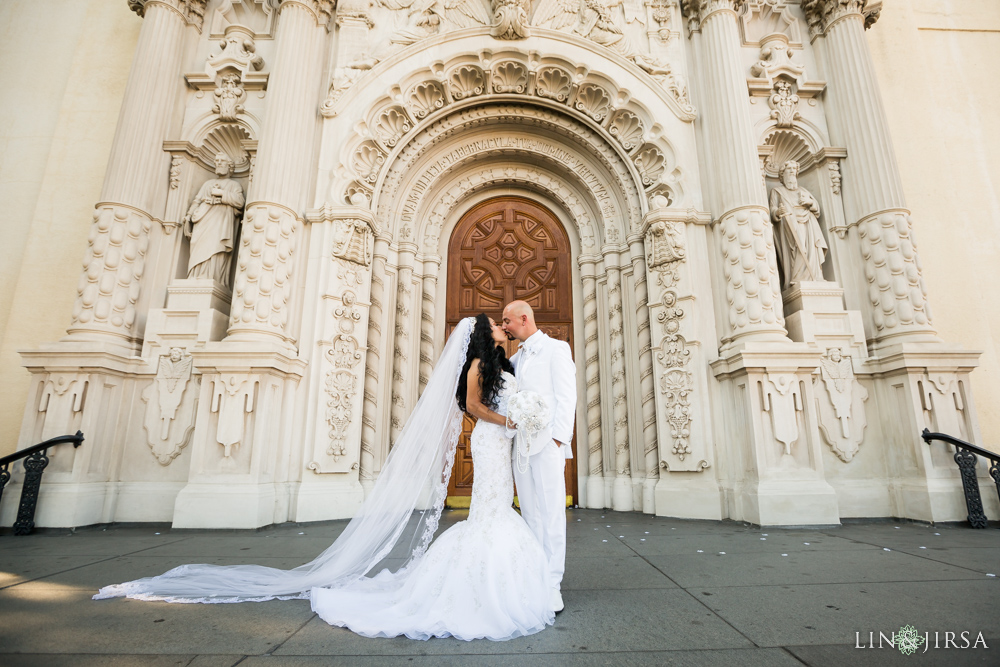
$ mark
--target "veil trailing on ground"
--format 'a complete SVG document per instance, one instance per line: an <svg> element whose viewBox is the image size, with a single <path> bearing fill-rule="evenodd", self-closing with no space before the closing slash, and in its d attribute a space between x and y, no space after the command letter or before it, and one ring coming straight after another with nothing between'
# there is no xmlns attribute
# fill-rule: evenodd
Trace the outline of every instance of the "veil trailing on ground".
<svg viewBox="0 0 1000 667"><path fill-rule="evenodd" d="M411 550L400 568L406 568L423 554L435 534L443 507L462 423L462 414L455 397L475 320L467 317L458 324L449 339L421 396L392 449L373 488L357 513L334 543L311 562L290 570L283 570L256 565L221 566L208 564L183 565L161 575L102 588L94 598L128 597L138 599L214 603L306 598L313 587L339 587L359 579L386 557L396 544L409 539ZM429 487L431 491L430 507L412 522L414 510Z"/></svg>

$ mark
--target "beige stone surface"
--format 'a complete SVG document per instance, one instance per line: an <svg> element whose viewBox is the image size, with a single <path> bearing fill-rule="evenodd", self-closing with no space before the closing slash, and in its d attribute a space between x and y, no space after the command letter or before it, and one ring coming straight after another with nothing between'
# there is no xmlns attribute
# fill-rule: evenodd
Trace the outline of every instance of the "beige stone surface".
<svg viewBox="0 0 1000 667"><path fill-rule="evenodd" d="M124 3L104 0L4 0L0 5L0 91L0 195L4 211L4 257L0 267L0 357L0 455L15 450L30 374L23 368L17 351L62 337L68 324L93 214L100 191L141 20Z"/></svg>
<svg viewBox="0 0 1000 667"><path fill-rule="evenodd" d="M976 0L887 0L879 19L868 35L893 137L907 201L912 210L935 327L945 340L983 351L979 367L971 376L981 427L983 445L1000 448L1000 413L995 408L1000 402L1000 311L996 286L1000 281L1000 127L996 122L996 109L1000 107L1000 69L996 66L1000 45L1000 2Z"/></svg>

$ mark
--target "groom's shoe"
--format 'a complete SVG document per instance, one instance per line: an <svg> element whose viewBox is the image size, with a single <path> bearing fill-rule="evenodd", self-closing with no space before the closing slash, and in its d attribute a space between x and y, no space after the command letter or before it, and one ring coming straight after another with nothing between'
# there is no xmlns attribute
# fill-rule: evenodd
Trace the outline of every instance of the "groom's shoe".
<svg viewBox="0 0 1000 667"><path fill-rule="evenodd" d="M551 591L550 600L553 611L558 614L559 612L563 611L564 605L562 597L559 589L553 588Z"/></svg>

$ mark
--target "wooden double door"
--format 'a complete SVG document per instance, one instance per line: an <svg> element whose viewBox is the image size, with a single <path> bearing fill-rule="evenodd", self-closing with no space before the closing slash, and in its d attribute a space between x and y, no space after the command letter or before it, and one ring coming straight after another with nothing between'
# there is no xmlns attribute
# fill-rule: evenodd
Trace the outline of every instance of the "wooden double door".
<svg viewBox="0 0 1000 667"><path fill-rule="evenodd" d="M571 253L567 233L551 211L526 198L506 196L487 200L468 211L456 227L449 241L446 318L448 335L462 318L485 313L500 323L503 307L509 302L520 299L532 305L538 327L551 337L568 342L573 350ZM475 420L466 415L458 446L448 493L448 505L455 507L467 506L474 475L469 437ZM577 499L576 434L571 445L575 457L567 462L565 474L568 502L575 503ZM508 359L517 349L518 341L506 344Z"/></svg>

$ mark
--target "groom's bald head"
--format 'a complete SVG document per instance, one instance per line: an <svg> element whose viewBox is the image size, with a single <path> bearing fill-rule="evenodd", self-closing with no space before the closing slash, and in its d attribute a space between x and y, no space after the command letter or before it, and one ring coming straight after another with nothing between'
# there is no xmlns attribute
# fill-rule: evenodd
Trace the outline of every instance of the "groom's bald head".
<svg viewBox="0 0 1000 667"><path fill-rule="evenodd" d="M518 300L510 303L503 309L503 328L509 337L523 342L537 331L533 311L530 305L526 301Z"/></svg>

